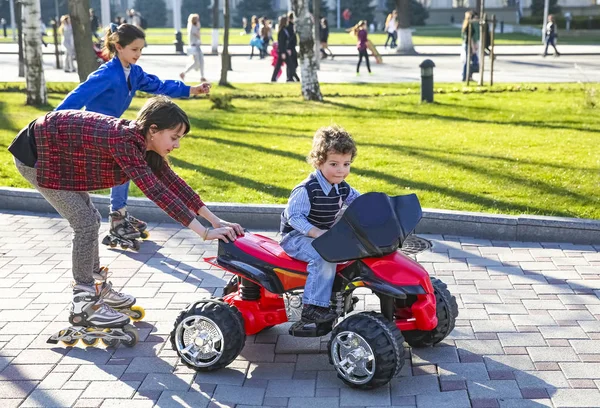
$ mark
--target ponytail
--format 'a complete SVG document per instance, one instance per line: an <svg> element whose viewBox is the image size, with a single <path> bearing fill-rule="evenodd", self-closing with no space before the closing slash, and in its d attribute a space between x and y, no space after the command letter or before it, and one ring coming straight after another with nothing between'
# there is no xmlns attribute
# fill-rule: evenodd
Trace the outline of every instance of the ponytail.
<svg viewBox="0 0 600 408"><path fill-rule="evenodd" d="M116 44L118 44L122 47L125 47L138 39L145 39L145 35L143 31L137 27L131 24L122 24L118 26L112 22L106 29L104 44L102 54L106 58L112 58L117 53Z"/></svg>

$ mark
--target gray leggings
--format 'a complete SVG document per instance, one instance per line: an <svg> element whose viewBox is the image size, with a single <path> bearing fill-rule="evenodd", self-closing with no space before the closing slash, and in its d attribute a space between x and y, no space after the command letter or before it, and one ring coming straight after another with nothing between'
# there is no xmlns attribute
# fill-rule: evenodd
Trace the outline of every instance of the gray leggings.
<svg viewBox="0 0 600 408"><path fill-rule="evenodd" d="M26 166L15 158L16 168L25 179L31 183L56 210L61 216L67 220L73 230L72 253L72 264L73 278L77 284L91 285L95 282L92 273L99 270L98 236L102 218L94 206L87 192L72 191L48 189L40 187L37 182L37 169Z"/></svg>

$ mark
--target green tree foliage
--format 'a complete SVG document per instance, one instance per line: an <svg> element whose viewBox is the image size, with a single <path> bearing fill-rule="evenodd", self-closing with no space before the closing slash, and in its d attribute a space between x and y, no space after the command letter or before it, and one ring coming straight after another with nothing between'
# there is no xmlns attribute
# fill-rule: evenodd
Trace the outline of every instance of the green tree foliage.
<svg viewBox="0 0 600 408"><path fill-rule="evenodd" d="M233 26L241 26L242 17L246 17L248 20L248 24L251 24L251 18L254 14L259 18L263 16L274 21L276 20L275 12L272 7L272 0L242 0L237 6L236 15L233 21Z"/></svg>
<svg viewBox="0 0 600 408"><path fill-rule="evenodd" d="M149 28L156 27L165 27L167 13L165 1L163 0L135 0L134 9L141 14L142 18L146 19L147 25Z"/></svg>
<svg viewBox="0 0 600 408"><path fill-rule="evenodd" d="M531 7L531 12L532 16L543 17L544 9L544 0L532 0ZM549 14L560 14L561 10L560 6L557 4L559 0L549 0Z"/></svg>
<svg viewBox="0 0 600 408"><path fill-rule="evenodd" d="M370 1L362 0L341 0L340 4L341 10L349 9L352 14L350 22L353 25L357 23L361 20L367 20L368 24L373 23L374 16L375 6L372 6Z"/></svg>
<svg viewBox="0 0 600 408"><path fill-rule="evenodd" d="M212 27L212 15L211 0L183 0L182 5L182 22L185 27L187 24L187 20L189 15L195 13L199 14L200 18L200 22L202 27Z"/></svg>
<svg viewBox="0 0 600 408"><path fill-rule="evenodd" d="M416 0L411 0L410 11L411 9L411 17L410 21L412 26L421 26L425 25L425 21L429 16L428 10L421 3ZM386 6L389 12L396 8L396 0L386 0Z"/></svg>

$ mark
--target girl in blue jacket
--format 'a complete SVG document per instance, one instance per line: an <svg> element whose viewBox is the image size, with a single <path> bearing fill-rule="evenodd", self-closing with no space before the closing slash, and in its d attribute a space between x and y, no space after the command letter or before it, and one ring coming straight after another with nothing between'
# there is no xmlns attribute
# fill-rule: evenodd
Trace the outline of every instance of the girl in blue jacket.
<svg viewBox="0 0 600 408"><path fill-rule="evenodd" d="M56 109L58 110L87 108L86 110L116 117L120 117L128 108L137 90L177 98L209 93L211 84L205 83L192 87L185 85L182 81L168 80L161 80L156 76L145 73L136 63L140 57L145 43L145 35L143 31L131 24L122 24L118 27L113 23L106 32L103 52L112 59L101 66L63 100ZM129 182L111 189L110 206L110 233L118 242L125 243L142 235L146 236L146 223L128 214L126 208L129 186ZM104 239L105 244L111 240Z"/></svg>

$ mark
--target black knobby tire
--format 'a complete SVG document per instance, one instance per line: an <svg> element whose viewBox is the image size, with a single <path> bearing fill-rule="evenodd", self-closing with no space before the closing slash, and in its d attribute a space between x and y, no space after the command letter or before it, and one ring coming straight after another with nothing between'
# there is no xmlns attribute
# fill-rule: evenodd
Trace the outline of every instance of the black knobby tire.
<svg viewBox="0 0 600 408"><path fill-rule="evenodd" d="M351 316L347 318L334 328L328 343L328 351L330 364L334 364L332 353L332 343L338 334L346 331L350 331L358 334L367 341L372 350L375 357L375 371L373 377L367 382L363 384L359 384L346 380L337 369L338 377L345 383L351 387L362 389L372 389L385 385L395 376L399 373L404 364L405 352L403 345L404 339L402 334L395 324L386 319L381 313L369 312L363 312Z"/></svg>
<svg viewBox="0 0 600 408"><path fill-rule="evenodd" d="M203 316L211 320L218 326L222 333L224 341L224 349L221 356L211 366L198 366L191 364L183 358L180 359L185 365L197 371L210 371L217 370L226 366L232 362L240 353L244 347L246 338L243 317L239 310L235 307L216 299L209 299L197 302L190 307L183 310L175 320L174 327L170 335L172 349L178 352L181 357L177 348L177 328L186 318L197 315Z"/></svg>
<svg viewBox="0 0 600 408"><path fill-rule="evenodd" d="M440 342L451 333L455 326L456 317L458 316L458 306L455 297L450 292L444 282L436 278L431 278L432 283L436 299L436 313L438 320L438 325L433 330L429 331L418 330L404 331L403 334L408 344L414 348L428 347L432 346Z"/></svg>

